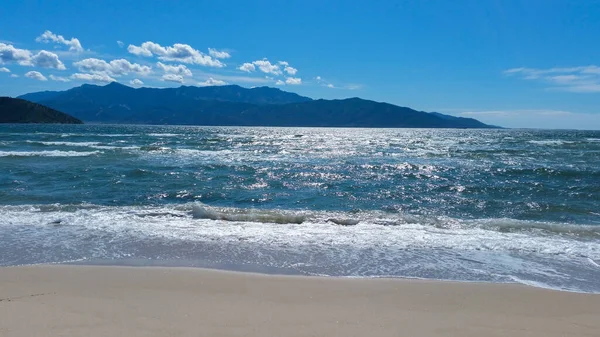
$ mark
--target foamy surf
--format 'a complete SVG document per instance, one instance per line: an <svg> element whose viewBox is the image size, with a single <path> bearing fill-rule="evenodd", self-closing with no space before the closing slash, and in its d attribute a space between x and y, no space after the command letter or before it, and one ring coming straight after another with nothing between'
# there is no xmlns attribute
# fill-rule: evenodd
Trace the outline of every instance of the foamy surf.
<svg viewBox="0 0 600 337"><path fill-rule="evenodd" d="M489 223L503 220L432 219L407 215L366 212L352 215L338 212L272 210L214 207L198 203L162 207L140 206L115 207L87 204L81 205L38 205L0 206L0 236L7 240L0 248L0 265L44 263L83 259L91 263L96 260L148 259L179 260L185 261L201 259L223 263L265 264L275 268L292 268L300 273L339 276L372 277L386 276L449 279L468 281L519 282L565 290L593 292L600 290L600 284L595 285L600 269L593 261L600 261L600 246L597 239L574 240L559 233L551 235L528 230L509 232L496 230ZM565 275L577 273L578 280L565 279Z"/></svg>
<svg viewBox="0 0 600 337"><path fill-rule="evenodd" d="M47 151L0 151L0 157L62 157L79 157L96 155L102 152L98 151L87 151L89 152L81 151L68 151L51 150Z"/></svg>
<svg viewBox="0 0 600 337"><path fill-rule="evenodd" d="M306 216L300 214L277 211L250 209L218 208L208 206L198 202L193 204L192 209L193 218L202 219L220 220L242 222L244 221L249 222L273 223L280 224L300 224L306 221Z"/></svg>

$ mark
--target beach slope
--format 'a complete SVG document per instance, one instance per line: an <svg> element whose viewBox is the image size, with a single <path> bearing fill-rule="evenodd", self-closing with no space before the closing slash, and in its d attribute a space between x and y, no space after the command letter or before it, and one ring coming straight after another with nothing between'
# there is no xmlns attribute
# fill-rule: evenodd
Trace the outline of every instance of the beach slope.
<svg viewBox="0 0 600 337"><path fill-rule="evenodd" d="M350 279L261 275L186 268L147 268L71 266L0 267L0 336L229 336L498 336L597 336L600 331L600 296L547 290L517 285L445 282L387 279Z"/></svg>

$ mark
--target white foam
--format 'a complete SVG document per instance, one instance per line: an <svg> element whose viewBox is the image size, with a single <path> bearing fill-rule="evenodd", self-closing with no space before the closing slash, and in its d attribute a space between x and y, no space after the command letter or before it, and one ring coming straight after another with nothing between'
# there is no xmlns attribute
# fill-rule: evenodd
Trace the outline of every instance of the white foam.
<svg viewBox="0 0 600 337"><path fill-rule="evenodd" d="M431 219L415 216L398 215L387 218L379 217L378 213L366 213L352 217L347 214L330 212L287 211L239 209L212 207L197 203L176 206L152 207L131 206L113 207L89 205L80 206L64 205L50 205L0 206L0 225L18 224L23 225L45 225L51 221L61 219L63 224L80 226L88 228L101 228L115 231L134 230L142 235L173 237L188 240L202 240L210 239L226 241L244 240L261 244L282 246L320 243L331 245L350 245L364 248L375 247L392 247L396 249L423 248L511 252L552 256L580 257L584 256L593 260L600 260L600 243L598 239L578 240L565 236L525 231L513 232L498 231L484 223L496 221L492 219L485 220ZM354 226L338 226L332 219L348 224L345 219L353 219ZM381 226L390 222L393 226ZM148 217L157 214L162 216ZM282 226L272 224L287 224Z"/></svg>
<svg viewBox="0 0 600 337"><path fill-rule="evenodd" d="M529 143L540 145L557 145L570 144L574 143L573 141L557 140L530 140Z"/></svg>
<svg viewBox="0 0 600 337"><path fill-rule="evenodd" d="M181 134L165 133L149 133L148 136L157 137L176 137L181 136Z"/></svg>
<svg viewBox="0 0 600 337"><path fill-rule="evenodd" d="M51 151L0 151L0 157L33 157L37 156L42 157L78 157L95 155L101 153L100 151L83 152L75 151L65 151L53 150Z"/></svg>
<svg viewBox="0 0 600 337"><path fill-rule="evenodd" d="M63 146L82 147L90 147L100 145L98 144L102 144L98 142L69 142L47 141L34 141L28 140L25 142L32 143L36 143L45 145L50 146Z"/></svg>
<svg viewBox="0 0 600 337"><path fill-rule="evenodd" d="M306 220L306 218L300 214L290 212L255 210L257 209L232 209L211 207L198 202L193 205L192 212L194 218L203 219L219 220L243 222L257 222L266 223L289 224L300 224Z"/></svg>

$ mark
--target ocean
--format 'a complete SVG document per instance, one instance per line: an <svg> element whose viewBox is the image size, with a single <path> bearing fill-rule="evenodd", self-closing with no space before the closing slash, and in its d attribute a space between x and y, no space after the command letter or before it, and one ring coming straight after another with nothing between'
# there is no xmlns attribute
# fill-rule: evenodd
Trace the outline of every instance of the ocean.
<svg viewBox="0 0 600 337"><path fill-rule="evenodd" d="M395 277L444 280L516 283L570 291L600 293L600 131L396 129L268 128L94 125L0 125L0 267L49 263L203 267L267 273L356 277Z"/></svg>

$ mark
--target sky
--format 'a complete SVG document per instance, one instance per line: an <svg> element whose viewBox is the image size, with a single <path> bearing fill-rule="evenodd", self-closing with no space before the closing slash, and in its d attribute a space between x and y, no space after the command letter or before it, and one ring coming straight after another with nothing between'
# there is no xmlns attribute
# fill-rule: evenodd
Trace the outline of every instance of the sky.
<svg viewBox="0 0 600 337"><path fill-rule="evenodd" d="M269 86L315 98L337 99L356 97L477 119L506 127L600 129L600 0L510 0L312 1L124 1L50 1L6 0L0 8L0 96L14 96L42 90L63 90L86 83L102 85L114 81L130 86L164 87L236 84L246 87Z"/></svg>

